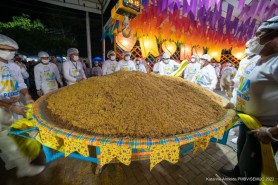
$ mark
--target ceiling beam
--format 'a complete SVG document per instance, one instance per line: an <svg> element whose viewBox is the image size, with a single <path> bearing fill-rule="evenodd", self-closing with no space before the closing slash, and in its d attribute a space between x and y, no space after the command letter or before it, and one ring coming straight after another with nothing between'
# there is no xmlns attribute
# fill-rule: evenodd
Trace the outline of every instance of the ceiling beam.
<svg viewBox="0 0 278 185"><path fill-rule="evenodd" d="M81 1L83 2L83 5L81 5L79 4L79 0L74 1L70 0L73 2L77 2L76 3L72 3L65 1L67 0L62 1L56 0L38 0L47 3L56 5L68 8L70 8L83 11L99 14L101 14L101 5L95 2L89 1L88 0L87 2L91 3L89 4L94 6L88 6L87 5L86 1L85 1Z"/></svg>

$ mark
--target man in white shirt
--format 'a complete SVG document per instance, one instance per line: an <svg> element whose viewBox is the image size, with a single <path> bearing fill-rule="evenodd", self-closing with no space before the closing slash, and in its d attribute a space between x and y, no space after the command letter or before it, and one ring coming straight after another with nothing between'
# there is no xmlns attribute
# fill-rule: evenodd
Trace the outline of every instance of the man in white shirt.
<svg viewBox="0 0 278 185"><path fill-rule="evenodd" d="M196 54L193 54L191 57L190 63L187 65L184 71L184 79L191 82L195 83L196 81L196 77L201 67L201 65L198 61L199 58L198 57Z"/></svg>
<svg viewBox="0 0 278 185"><path fill-rule="evenodd" d="M116 54L115 52L111 50L111 51L108 52L107 55L108 60L104 61L103 66L102 64L103 75L105 75L110 74L115 72L115 70L117 63L116 58Z"/></svg>
<svg viewBox="0 0 278 185"><path fill-rule="evenodd" d="M63 84L61 80L60 75L58 68L54 63L50 62L49 61L49 54L43 51L42 51L38 53L38 56L41 62L37 65L36 65L34 69L35 81L37 91L37 95L39 96L43 96L42 95L55 90L59 88L58 87L57 80L62 88L63 86Z"/></svg>
<svg viewBox="0 0 278 185"><path fill-rule="evenodd" d="M122 57L123 55L123 59L119 61L119 62L116 67L115 71L121 71L119 70L130 71L136 71L136 68L134 62L130 59L131 55L130 52L126 51L124 51Z"/></svg>
<svg viewBox="0 0 278 185"><path fill-rule="evenodd" d="M1 150L0 156L5 163L6 168L17 167L17 176L19 177L36 175L40 173L44 170L45 166L37 166L31 165L29 159L22 154L19 150L13 139L8 136L8 127L14 122L26 115L27 108L20 105L19 101L20 97L20 94L22 94L27 104L35 103L31 97L28 92L26 84L25 84L21 74L20 67L13 62L8 61L14 58L15 52L18 48L17 43L12 39L4 35L0 34L0 152Z"/></svg>
<svg viewBox="0 0 278 185"><path fill-rule="evenodd" d="M207 54L205 54L201 57L200 61L201 65L201 68L198 74L197 75L197 84L198 84L204 88L209 90L212 91L216 88L217 82L217 78L215 70L210 64L211 57Z"/></svg>
<svg viewBox="0 0 278 185"><path fill-rule="evenodd" d="M159 62L159 73L160 75L164 75L169 76L179 68L180 64L171 59L170 58L170 54L166 52L162 54L161 62Z"/></svg>
<svg viewBox="0 0 278 185"><path fill-rule="evenodd" d="M71 85L76 83L85 79L87 79L85 75L84 71L81 66L83 65L79 62L79 53L78 49L74 48L70 48L67 50L67 54L69 58L70 59L63 63L63 75L66 81L67 85Z"/></svg>

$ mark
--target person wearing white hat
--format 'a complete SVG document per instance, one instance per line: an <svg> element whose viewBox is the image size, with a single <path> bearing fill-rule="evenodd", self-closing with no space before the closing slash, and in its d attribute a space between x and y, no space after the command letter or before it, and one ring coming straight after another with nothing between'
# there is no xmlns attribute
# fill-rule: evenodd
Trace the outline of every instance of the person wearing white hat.
<svg viewBox="0 0 278 185"><path fill-rule="evenodd" d="M261 127L255 130L251 130L248 125L242 122L239 127L239 135L237 143L237 152L238 164L231 170L222 168L220 172L227 176L253 178L257 179L254 181L246 182L243 184L259 184L261 178L262 170L267 170L262 168L264 161L262 159L262 152L261 143L271 145L274 156L278 149L278 16L276 16L262 23L256 31L256 36L249 41L249 51L255 54L260 55L261 59L250 62L245 68L239 81L237 93L236 110L245 114L255 117L261 125ZM272 180L277 182L277 178Z"/></svg>
<svg viewBox="0 0 278 185"><path fill-rule="evenodd" d="M117 64L116 57L116 53L114 51L110 50L107 54L107 58L109 58L105 61L104 62L102 66L103 74L104 75L110 74L115 72L115 69Z"/></svg>
<svg viewBox="0 0 278 185"><path fill-rule="evenodd" d="M42 51L38 53L38 56L41 63L35 66L34 70L35 82L36 87L38 96L41 96L47 93L55 90L59 88L58 87L57 80L62 88L63 86L63 85L58 68L54 63L50 63L49 60L49 54L46 52Z"/></svg>
<svg viewBox="0 0 278 185"><path fill-rule="evenodd" d="M201 65L198 61L198 56L195 54L194 53L191 57L190 62L186 67L184 71L184 79L191 82L195 83L196 81L196 77L201 67Z"/></svg>
<svg viewBox="0 0 278 185"><path fill-rule="evenodd" d="M200 58L201 68L198 74L197 75L196 83L203 87L204 88L209 90L212 91L216 88L217 82L217 76L215 70L210 64L211 57L207 54L205 54Z"/></svg>
<svg viewBox="0 0 278 185"><path fill-rule="evenodd" d="M8 127L14 122L26 115L27 108L26 108L19 103L20 95L21 94L23 95L27 104L35 103L31 97L28 92L27 87L22 77L20 68L13 62L9 61L14 58L15 52L18 48L18 44L12 39L4 35L0 34L0 152L0 156L5 163L6 169L10 169L17 166L17 176L19 177L36 175L42 172L46 168L43 166L35 166L30 164L30 160L21 153L18 148L13 139L8 136Z"/></svg>
<svg viewBox="0 0 278 185"><path fill-rule="evenodd" d="M171 59L170 58L170 54L166 52L162 54L161 61L159 63L159 73L160 75L164 75L168 76L178 69L180 65L180 64Z"/></svg>
<svg viewBox="0 0 278 185"><path fill-rule="evenodd" d="M115 71L121 71L119 70L130 71L136 71L136 68L134 62L130 59L131 55L130 52L126 51L124 51L122 55L123 57L123 59L119 61L116 67Z"/></svg>
<svg viewBox="0 0 278 185"><path fill-rule="evenodd" d="M135 58L134 63L135 61L135 64L136 70L144 73L147 73L146 68L144 64L144 63L141 58Z"/></svg>
<svg viewBox="0 0 278 185"><path fill-rule="evenodd" d="M83 69L82 70L82 65L79 61L79 53L78 49L74 48L70 48L67 50L67 54L69 58L70 59L63 63L63 75L66 81L67 85L71 85L76 83L77 82L87 79Z"/></svg>

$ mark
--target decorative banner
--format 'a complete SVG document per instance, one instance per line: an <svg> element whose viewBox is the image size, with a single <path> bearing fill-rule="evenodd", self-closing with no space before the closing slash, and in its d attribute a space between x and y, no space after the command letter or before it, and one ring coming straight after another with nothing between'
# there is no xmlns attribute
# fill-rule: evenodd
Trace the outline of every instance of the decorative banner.
<svg viewBox="0 0 278 185"><path fill-rule="evenodd" d="M180 50L180 60L190 59L190 58L192 54L192 46L190 45L181 45Z"/></svg>
<svg viewBox="0 0 278 185"><path fill-rule="evenodd" d="M148 57L149 53L153 55L155 57L159 56L159 54L156 38L153 36L144 36L139 39L140 45L142 56L144 58Z"/></svg>
<svg viewBox="0 0 278 185"><path fill-rule="evenodd" d="M131 159L132 149L128 147L115 145L116 144L100 144L100 154L98 158L100 159L100 165L103 166L108 163L109 163L115 158L116 158L121 162L126 165L128 165L131 163Z"/></svg>
<svg viewBox="0 0 278 185"><path fill-rule="evenodd" d="M164 160L166 160L174 164L178 162L179 158L179 144L168 144L166 145L155 145L150 147L150 170L157 164Z"/></svg>
<svg viewBox="0 0 278 185"><path fill-rule="evenodd" d="M62 144L60 140L61 140L60 138L56 137L55 136L55 135L48 130L42 127L39 127L39 133L38 137L40 137L40 139L42 142L42 144L55 149L58 150L60 149Z"/></svg>
<svg viewBox="0 0 278 185"><path fill-rule="evenodd" d="M116 37L116 43L125 51L131 51L135 44L137 40L132 34L129 38L124 37L122 34L123 33L119 33Z"/></svg>
<svg viewBox="0 0 278 185"><path fill-rule="evenodd" d="M64 139L64 149L65 157L66 157L72 153L75 152L77 152L82 155L86 157L90 156L89 155L88 144L81 138L82 139L65 138Z"/></svg>
<svg viewBox="0 0 278 185"><path fill-rule="evenodd" d="M162 49L163 51L168 53L172 56L176 51L177 50L177 46L175 42L167 41L166 41L162 43Z"/></svg>

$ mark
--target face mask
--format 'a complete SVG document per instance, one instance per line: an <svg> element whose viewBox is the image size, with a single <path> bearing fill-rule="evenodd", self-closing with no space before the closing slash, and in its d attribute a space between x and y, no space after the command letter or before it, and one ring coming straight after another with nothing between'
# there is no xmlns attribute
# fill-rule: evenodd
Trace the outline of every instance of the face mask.
<svg viewBox="0 0 278 185"><path fill-rule="evenodd" d="M254 38L250 40L249 44L249 48L250 52L255 53L253 54L257 54L259 55L267 43L268 44L270 42L272 41L270 41L266 43L263 45L260 44L259 41L260 43L260 38L258 37L254 37Z"/></svg>
<svg viewBox="0 0 278 185"><path fill-rule="evenodd" d="M200 61L201 66L203 66L205 63L205 61L203 60Z"/></svg>
<svg viewBox="0 0 278 185"><path fill-rule="evenodd" d="M125 56L124 59L125 61L129 61L130 60L130 56Z"/></svg>
<svg viewBox="0 0 278 185"><path fill-rule="evenodd" d="M9 60L13 59L15 55L15 51L6 51L0 50L0 57L4 59L5 60Z"/></svg>
<svg viewBox="0 0 278 185"><path fill-rule="evenodd" d="M49 63L49 59L41 59L41 62L44 64L48 64Z"/></svg>
<svg viewBox="0 0 278 185"><path fill-rule="evenodd" d="M73 58L73 60L77 62L79 60L79 56L74 55Z"/></svg>
<svg viewBox="0 0 278 185"><path fill-rule="evenodd" d="M171 59L165 59L162 61L166 64L168 64L170 60Z"/></svg>
<svg viewBox="0 0 278 185"><path fill-rule="evenodd" d="M110 58L113 62L114 61L116 57L114 56L110 56Z"/></svg>
<svg viewBox="0 0 278 185"><path fill-rule="evenodd" d="M191 61L192 62L194 63L196 60L195 58L192 58Z"/></svg>
<svg viewBox="0 0 278 185"><path fill-rule="evenodd" d="M249 56L253 55L253 53L248 49L250 48L246 48L245 51L246 55Z"/></svg>

